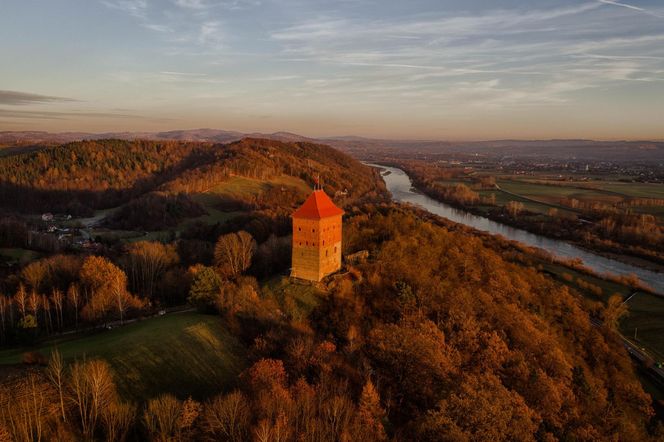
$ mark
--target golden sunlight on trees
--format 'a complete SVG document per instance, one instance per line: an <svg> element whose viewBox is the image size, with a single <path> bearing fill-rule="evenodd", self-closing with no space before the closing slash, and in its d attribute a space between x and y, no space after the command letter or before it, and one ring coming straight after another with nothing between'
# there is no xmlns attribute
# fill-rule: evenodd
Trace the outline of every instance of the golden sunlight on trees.
<svg viewBox="0 0 664 442"><path fill-rule="evenodd" d="M86 320L94 322L110 319L113 314L122 322L127 311L142 308L143 302L138 298L130 294L127 290L127 278L123 271L105 258L96 256L91 256L86 259L81 269L80 276L81 284L88 300L82 311L82 315Z"/></svg>
<svg viewBox="0 0 664 442"><path fill-rule="evenodd" d="M245 231L238 231L240 232L223 235L217 240L214 251L215 264L220 274L224 276L232 278L236 277L249 268L254 253L256 249L256 243L251 235Z"/></svg>

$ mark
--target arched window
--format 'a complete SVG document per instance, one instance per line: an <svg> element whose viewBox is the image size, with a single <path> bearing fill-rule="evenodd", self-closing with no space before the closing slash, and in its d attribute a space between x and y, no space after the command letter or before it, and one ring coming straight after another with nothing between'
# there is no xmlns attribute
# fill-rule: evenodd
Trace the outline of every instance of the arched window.
<svg viewBox="0 0 664 442"><path fill-rule="evenodd" d="M335 245L334 250L335 254L337 252L337 248Z"/></svg>

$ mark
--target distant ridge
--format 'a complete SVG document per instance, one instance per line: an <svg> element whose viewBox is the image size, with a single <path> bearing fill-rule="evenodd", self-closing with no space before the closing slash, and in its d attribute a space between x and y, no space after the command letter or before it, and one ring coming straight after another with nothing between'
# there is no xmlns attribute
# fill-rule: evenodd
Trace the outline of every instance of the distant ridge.
<svg viewBox="0 0 664 442"><path fill-rule="evenodd" d="M83 140L115 139L130 140L136 139L228 143L248 137L288 142L324 143L360 158L373 149L392 150L407 149L425 155L429 152L492 155L508 157L569 159L585 160L644 161L664 161L664 141L598 141L583 139L515 140L508 139L481 141L407 140L375 139L351 135L335 137L312 138L285 131L270 133L247 133L207 128L185 130L176 130L156 132L114 132L98 133L72 132L54 133L42 131L8 131L0 132L0 148L5 145L2 154L19 153L22 149L33 150L45 145L54 145Z"/></svg>

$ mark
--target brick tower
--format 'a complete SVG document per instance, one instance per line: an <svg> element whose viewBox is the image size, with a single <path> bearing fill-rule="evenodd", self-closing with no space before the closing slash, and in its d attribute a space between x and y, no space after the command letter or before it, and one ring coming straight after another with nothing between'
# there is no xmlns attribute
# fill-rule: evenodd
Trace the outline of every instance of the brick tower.
<svg viewBox="0 0 664 442"><path fill-rule="evenodd" d="M315 190L302 205L291 215L293 222L292 266L291 276L301 279L318 282L326 276L339 270L341 265L342 217L344 213L342 209L338 208L323 190Z"/></svg>

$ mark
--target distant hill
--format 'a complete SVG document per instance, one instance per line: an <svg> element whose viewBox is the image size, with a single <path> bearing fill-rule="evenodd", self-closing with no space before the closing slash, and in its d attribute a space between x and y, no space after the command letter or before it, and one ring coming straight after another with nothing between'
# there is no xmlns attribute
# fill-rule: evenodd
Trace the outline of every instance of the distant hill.
<svg viewBox="0 0 664 442"><path fill-rule="evenodd" d="M28 151L21 155L0 156L0 208L9 208L23 212L37 212L52 211L82 214L94 210L118 206L149 192L159 191L168 195L202 193L233 177L244 177L261 180L269 180L283 175L297 177L312 186L316 176L320 175L326 190L331 193L348 190L347 198L359 197L374 189L376 184L374 174L370 169L347 155L327 146L308 142L288 142L255 138L244 138L229 143L169 140L144 140L110 139L77 141ZM232 137L229 132L198 130L196 136L224 138ZM281 194L274 194L270 201L282 200ZM169 131L168 136L178 138L184 135Z"/></svg>
<svg viewBox="0 0 664 442"><path fill-rule="evenodd" d="M578 139L564 140L506 140L454 142L450 141L422 140L402 140L376 139L353 136L347 136L320 138L311 138L288 132L262 133L246 133L205 128L189 130L177 130L161 132L125 132L91 133L75 132L55 133L32 131L27 132L13 131L0 132L0 147L5 146L5 150L0 150L0 156L38 149L46 145L53 145L77 141L107 139L135 140L136 139L226 143L239 140L245 137L267 139L286 142L306 142L327 144L359 158L367 158L373 153L388 151L406 150L424 155L428 153L469 153L504 157L625 161L664 161L664 141L599 141Z"/></svg>

